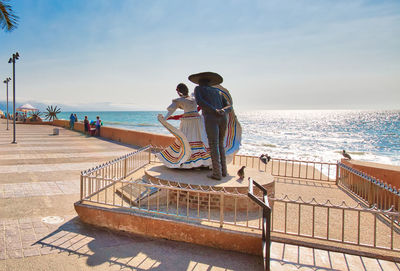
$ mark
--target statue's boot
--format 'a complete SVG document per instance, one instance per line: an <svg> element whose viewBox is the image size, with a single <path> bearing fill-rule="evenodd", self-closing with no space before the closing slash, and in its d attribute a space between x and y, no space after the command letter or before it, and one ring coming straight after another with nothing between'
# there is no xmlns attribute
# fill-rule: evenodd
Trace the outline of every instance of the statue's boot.
<svg viewBox="0 0 400 271"><path fill-rule="evenodd" d="M219 159L220 159L220 155L219 151L217 147L217 144L213 142L209 142L211 159L212 161L212 174L206 176L213 179L220 180L222 179L221 172L221 167Z"/></svg>

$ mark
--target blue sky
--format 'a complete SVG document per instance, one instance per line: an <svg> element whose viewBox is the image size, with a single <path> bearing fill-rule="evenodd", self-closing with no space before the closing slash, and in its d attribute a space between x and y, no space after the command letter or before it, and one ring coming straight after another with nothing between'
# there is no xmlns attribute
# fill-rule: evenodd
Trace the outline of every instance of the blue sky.
<svg viewBox="0 0 400 271"><path fill-rule="evenodd" d="M188 75L203 71L216 71L224 77L223 85L231 91L237 109L400 109L400 1L324 1L297 0L289 1L207 1L153 1L149 0L113 1L44 0L40 1L19 0L11 2L20 19L18 28L10 33L0 32L0 80L11 75L11 65L6 62L13 52L18 51L21 57L17 64L17 101L36 101L49 104L75 105L83 109L122 110L164 109L176 95L175 86L181 82L187 83L191 91L195 86L186 79ZM0 94L0 100L5 100L5 95Z"/></svg>

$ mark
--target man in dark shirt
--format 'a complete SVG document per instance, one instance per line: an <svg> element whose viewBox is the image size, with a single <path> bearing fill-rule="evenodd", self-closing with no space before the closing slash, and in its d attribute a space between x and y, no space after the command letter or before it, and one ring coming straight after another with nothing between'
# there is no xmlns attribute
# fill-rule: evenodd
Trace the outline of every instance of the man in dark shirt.
<svg viewBox="0 0 400 271"><path fill-rule="evenodd" d="M225 98L217 88L210 87L222 83L223 79L220 75L210 72L204 72L202 73L194 74L189 76L189 80L199 85L195 89L194 91L197 104L202 108L202 113L204 117L206 133L207 134L212 162L212 174L207 177L218 180L227 175L227 170L225 152L224 139L227 126L227 120L226 113L230 112L232 108L228 101Z"/></svg>

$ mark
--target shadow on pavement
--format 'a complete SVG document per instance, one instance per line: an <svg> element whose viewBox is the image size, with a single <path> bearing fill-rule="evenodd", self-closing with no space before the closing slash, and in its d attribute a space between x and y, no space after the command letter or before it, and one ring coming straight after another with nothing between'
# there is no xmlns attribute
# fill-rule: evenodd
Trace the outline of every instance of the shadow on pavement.
<svg viewBox="0 0 400 271"><path fill-rule="evenodd" d="M49 253L65 252L87 258L86 263L89 266L99 266L105 263L111 266L115 265L121 268L132 268L139 270L209 270L215 267L232 270L263 270L261 257L221 250L190 244L161 239L154 239L132 234L116 232L101 228L85 224L76 217L61 226L57 229L34 243L49 248Z"/></svg>

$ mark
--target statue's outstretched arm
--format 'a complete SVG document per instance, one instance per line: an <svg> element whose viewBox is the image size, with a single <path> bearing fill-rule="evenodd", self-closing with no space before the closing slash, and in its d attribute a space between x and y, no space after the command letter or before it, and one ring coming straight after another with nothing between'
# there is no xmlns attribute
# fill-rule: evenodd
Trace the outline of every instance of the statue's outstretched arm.
<svg viewBox="0 0 400 271"><path fill-rule="evenodd" d="M167 111L169 112L163 117L166 119L167 119L177 110L178 106L177 102L174 99L169 107L168 105Z"/></svg>

